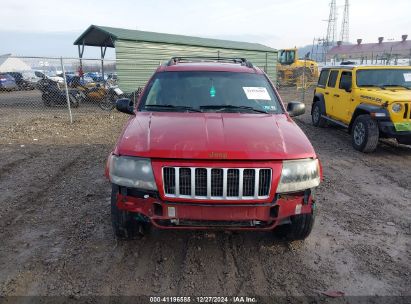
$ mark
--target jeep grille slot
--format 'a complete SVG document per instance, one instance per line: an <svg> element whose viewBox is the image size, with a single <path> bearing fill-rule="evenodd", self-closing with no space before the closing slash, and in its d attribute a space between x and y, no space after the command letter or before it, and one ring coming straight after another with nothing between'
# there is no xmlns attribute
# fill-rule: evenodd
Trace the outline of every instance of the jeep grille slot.
<svg viewBox="0 0 411 304"><path fill-rule="evenodd" d="M256 199L265 199L269 197L272 178L272 170L265 168L205 168L183 167L163 167L163 176L164 192L166 197L188 198L195 199L235 200Z"/></svg>
<svg viewBox="0 0 411 304"><path fill-rule="evenodd" d="M255 170L251 169L245 169L243 175L243 195L246 196L254 196L254 192L255 176Z"/></svg>
<svg viewBox="0 0 411 304"><path fill-rule="evenodd" d="M180 168L179 173L179 184L180 194L183 195L190 195L191 193L191 172L190 168Z"/></svg>
<svg viewBox="0 0 411 304"><path fill-rule="evenodd" d="M405 119L409 119L407 118L411 119L411 103L410 105L407 103L405 103L404 106L404 111L403 118ZM410 110L409 112L409 116L408 114L408 110Z"/></svg>
<svg viewBox="0 0 411 304"><path fill-rule="evenodd" d="M207 169L203 168L199 168L195 169L195 195L198 196L206 196L207 194ZM181 167L180 170L182 169Z"/></svg>
<svg viewBox="0 0 411 304"><path fill-rule="evenodd" d="M165 193L175 194L175 168L171 168L167 167L169 168L164 168L163 172L164 176L164 187Z"/></svg>
<svg viewBox="0 0 411 304"><path fill-rule="evenodd" d="M223 169L212 169L211 172L211 196L223 196Z"/></svg>
<svg viewBox="0 0 411 304"><path fill-rule="evenodd" d="M259 182L259 186L258 195L261 196L266 195L268 192L270 187L271 181L271 171L268 169L262 169L261 171L260 169Z"/></svg>
<svg viewBox="0 0 411 304"><path fill-rule="evenodd" d="M234 197L238 196L239 194L239 170L237 169L229 169L227 172L227 196Z"/></svg>

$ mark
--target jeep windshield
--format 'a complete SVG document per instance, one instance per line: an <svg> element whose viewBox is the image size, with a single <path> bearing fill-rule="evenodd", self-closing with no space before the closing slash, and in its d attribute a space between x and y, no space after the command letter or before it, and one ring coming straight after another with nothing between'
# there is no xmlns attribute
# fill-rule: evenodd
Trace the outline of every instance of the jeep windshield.
<svg viewBox="0 0 411 304"><path fill-rule="evenodd" d="M184 71L180 72L165 72L157 73L150 82L139 106L139 111L184 112L233 112L263 114L283 113L281 106L275 93L266 77L260 74L225 72L189 71Z"/></svg>
<svg viewBox="0 0 411 304"><path fill-rule="evenodd" d="M356 81L358 87L378 87L384 89L386 87L394 87L411 88L411 69L359 69L356 74Z"/></svg>

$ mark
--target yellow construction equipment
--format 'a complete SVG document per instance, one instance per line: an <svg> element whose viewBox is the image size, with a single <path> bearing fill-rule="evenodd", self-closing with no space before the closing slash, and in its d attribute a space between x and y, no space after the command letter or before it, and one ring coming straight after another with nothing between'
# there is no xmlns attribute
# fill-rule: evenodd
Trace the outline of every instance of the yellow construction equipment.
<svg viewBox="0 0 411 304"><path fill-rule="evenodd" d="M282 49L278 51L278 62L277 66L278 76L278 82L279 86L288 86L307 87L314 84L318 78L319 74L319 70L317 62L313 60L307 58L303 59L298 59L298 53L296 47L291 49Z"/></svg>

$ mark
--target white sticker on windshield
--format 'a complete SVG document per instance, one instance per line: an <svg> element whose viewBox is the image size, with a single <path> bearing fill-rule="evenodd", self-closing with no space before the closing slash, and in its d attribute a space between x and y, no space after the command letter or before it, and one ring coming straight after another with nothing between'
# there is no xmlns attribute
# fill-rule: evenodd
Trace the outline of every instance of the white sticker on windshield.
<svg viewBox="0 0 411 304"><path fill-rule="evenodd" d="M248 99L267 100L271 100L271 98L266 88L264 87L243 87L243 89Z"/></svg>
<svg viewBox="0 0 411 304"><path fill-rule="evenodd" d="M404 76L404 80L407 82L411 82L411 73L404 73L403 76Z"/></svg>

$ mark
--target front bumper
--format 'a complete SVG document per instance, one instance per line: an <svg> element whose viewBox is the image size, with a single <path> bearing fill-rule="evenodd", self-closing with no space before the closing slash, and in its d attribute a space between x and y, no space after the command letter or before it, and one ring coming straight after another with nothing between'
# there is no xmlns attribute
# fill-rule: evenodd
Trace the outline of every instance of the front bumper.
<svg viewBox="0 0 411 304"><path fill-rule="evenodd" d="M379 128L381 133L383 133L384 137L397 138L407 138L411 140L411 122L407 123L409 122L393 125L395 124L390 121L378 121Z"/></svg>
<svg viewBox="0 0 411 304"><path fill-rule="evenodd" d="M159 229L213 229L236 230L272 230L278 225L286 223L290 216L298 214L311 213L315 205L310 190L296 194L282 195L275 195L274 199L268 202L263 202L259 201L253 202L234 201L226 202L205 201L181 202L163 200L154 192L150 193L130 188L121 187L117 197L117 208L135 213L135 218L143 221L150 222Z"/></svg>

